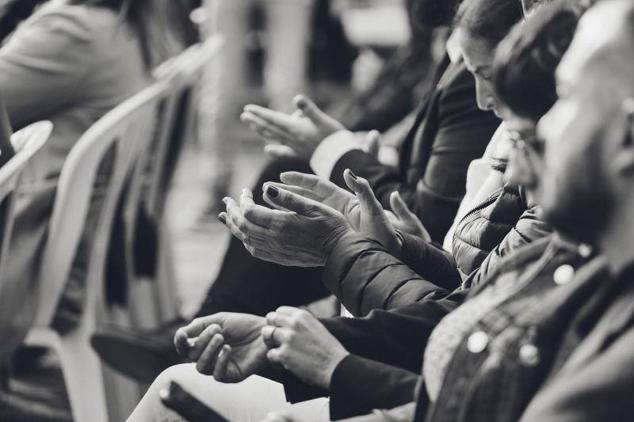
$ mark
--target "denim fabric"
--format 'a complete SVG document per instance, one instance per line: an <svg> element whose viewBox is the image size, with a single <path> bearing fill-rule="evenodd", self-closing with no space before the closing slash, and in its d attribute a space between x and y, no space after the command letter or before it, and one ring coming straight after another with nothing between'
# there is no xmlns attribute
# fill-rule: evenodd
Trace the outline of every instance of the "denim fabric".
<svg viewBox="0 0 634 422"><path fill-rule="evenodd" d="M518 285L518 292L499 306L491 310L475 324L471 331L464 336L449 365L439 398L427 416L427 421L492 421L501 422L518 420L528 402L548 374L566 331L579 311L599 289L607 274L602 260L598 257L590 262L579 253L579 248L555 238L549 244L538 242L506 260L501 272L513 270L530 275ZM486 334L485 347L473 348L469 340L474 333ZM569 279L558 274L563 266L569 266L575 270ZM471 295L476 295L491 284L487 283L474 289ZM533 259L542 249L543 254L537 262Z"/></svg>

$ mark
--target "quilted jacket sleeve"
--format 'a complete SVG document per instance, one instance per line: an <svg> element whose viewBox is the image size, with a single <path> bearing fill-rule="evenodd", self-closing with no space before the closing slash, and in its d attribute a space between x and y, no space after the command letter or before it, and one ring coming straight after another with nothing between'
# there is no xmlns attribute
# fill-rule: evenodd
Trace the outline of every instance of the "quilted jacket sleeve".
<svg viewBox="0 0 634 422"><path fill-rule="evenodd" d="M323 282L354 316L364 316L374 309L391 309L412 304L426 299L433 300L442 298L448 295L449 291L422 277L407 265L387 252L380 244L357 233L350 233L343 236L337 243L327 258L323 275ZM431 268L439 262L447 269L447 277L458 277L456 271L448 265L446 256L433 248L427 248L426 255L417 257L420 262L428 261L426 267Z"/></svg>

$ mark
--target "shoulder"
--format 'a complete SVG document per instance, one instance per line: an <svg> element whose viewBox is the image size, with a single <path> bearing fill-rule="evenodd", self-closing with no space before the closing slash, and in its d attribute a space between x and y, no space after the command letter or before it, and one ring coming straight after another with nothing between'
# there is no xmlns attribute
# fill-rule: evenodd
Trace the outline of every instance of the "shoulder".
<svg viewBox="0 0 634 422"><path fill-rule="evenodd" d="M25 24L23 29L27 31L33 31L37 30L50 32L59 35L63 35L79 41L87 42L91 42L96 34L102 29L104 25L113 26L118 20L117 15L112 11L106 8L83 5L73 5L59 4L54 2L45 5L36 12Z"/></svg>

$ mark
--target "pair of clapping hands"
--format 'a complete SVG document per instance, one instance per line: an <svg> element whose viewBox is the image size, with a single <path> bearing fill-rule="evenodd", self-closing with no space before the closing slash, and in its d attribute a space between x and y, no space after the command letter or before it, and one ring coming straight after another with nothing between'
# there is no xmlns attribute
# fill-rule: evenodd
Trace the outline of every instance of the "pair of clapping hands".
<svg viewBox="0 0 634 422"><path fill-rule="evenodd" d="M347 185L354 193L353 194L318 176L294 172L281 173L281 183L268 182L264 186L264 199L272 208L254 204L251 192L245 189L238 201L225 197L226 210L218 217L243 244L254 257L286 266L313 267L322 266L339 239L347 233L356 231L377 241L391 253L397 255L401 246L401 240L396 230L416 235L428 240L429 236L418 219L407 207L397 192L393 193L390 199L394 213L384 211L367 181L347 169L343 174Z"/></svg>
<svg viewBox="0 0 634 422"><path fill-rule="evenodd" d="M287 114L256 105L246 105L240 119L266 141L265 151L274 156L286 156L290 155L309 160L316 149L325 138L345 128L340 122L325 113L320 109L308 98L302 95L298 95L293 100L296 110L293 114ZM378 157L379 143L379 132L374 130L361 137L357 136L353 138L363 150Z"/></svg>

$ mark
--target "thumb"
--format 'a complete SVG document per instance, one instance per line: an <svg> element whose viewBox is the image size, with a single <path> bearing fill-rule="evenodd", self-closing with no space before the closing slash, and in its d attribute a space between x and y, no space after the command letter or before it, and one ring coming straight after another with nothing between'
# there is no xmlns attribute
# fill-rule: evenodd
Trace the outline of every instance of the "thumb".
<svg viewBox="0 0 634 422"><path fill-rule="evenodd" d="M297 95L293 100L294 104L303 114L315 123L320 123L325 121L328 117L314 102L307 97L303 95Z"/></svg>
<svg viewBox="0 0 634 422"><path fill-rule="evenodd" d="M372 130L367 134L366 141L366 152L376 158L378 158L380 146L380 132L376 130Z"/></svg>
<svg viewBox="0 0 634 422"><path fill-rule="evenodd" d="M392 210L399 219L407 222L416 221L418 220L417 216L413 213L410 210L400 195L397 191L396 191L391 194L390 199L390 203Z"/></svg>
<svg viewBox="0 0 634 422"><path fill-rule="evenodd" d="M282 188L281 186L267 183L264 187L264 193L263 198L268 204L275 208L295 212L301 215L310 217L316 215L329 215L331 213L329 208L311 199L302 196Z"/></svg>
<svg viewBox="0 0 634 422"><path fill-rule="evenodd" d="M357 176L349 169L344 170L344 179L347 185L356 195L360 202L361 207L367 212L372 215L383 215L383 208L379 202L366 179Z"/></svg>
<svg viewBox="0 0 634 422"><path fill-rule="evenodd" d="M428 232L416 214L411 211L400 195L400 194L397 190L390 195L390 205L397 218L410 228L411 233L420 237L429 242L432 240Z"/></svg>

